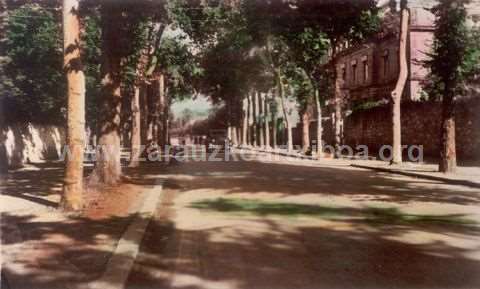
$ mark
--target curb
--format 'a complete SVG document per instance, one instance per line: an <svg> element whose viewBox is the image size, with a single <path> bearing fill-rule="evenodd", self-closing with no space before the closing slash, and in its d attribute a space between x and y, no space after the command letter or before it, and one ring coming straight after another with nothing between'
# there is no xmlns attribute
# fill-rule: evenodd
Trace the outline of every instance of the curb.
<svg viewBox="0 0 480 289"><path fill-rule="evenodd" d="M290 153L286 152L271 150L261 149L257 149L245 147L235 148L238 150L246 150L251 151L257 153L266 153L287 157L291 157L300 159L313 160L319 160L317 157L291 152Z"/></svg>
<svg viewBox="0 0 480 289"><path fill-rule="evenodd" d="M108 262L105 270L102 276L97 280L90 283L87 287L89 289L119 289L124 288L130 272L134 264L136 257L139 252L140 245L145 232L152 217L155 212L163 187L162 183L146 192L148 195L144 200L141 208L133 221L128 227L118 242L117 246Z"/></svg>
<svg viewBox="0 0 480 289"><path fill-rule="evenodd" d="M276 151L272 149L270 150L263 149L259 148L243 147L239 147L238 150L246 150L258 153L268 153L273 155L277 155L287 157L295 158L303 160L322 161L320 160L327 159L333 159L350 160L354 160L358 159L354 157L342 156L338 157L340 158L328 157L319 157L310 155L306 155L302 153L298 152L294 152ZM367 157L368 160L377 160L373 157Z"/></svg>
<svg viewBox="0 0 480 289"><path fill-rule="evenodd" d="M350 166L352 167L372 170L382 172L386 172L388 173L402 175L412 177L425 179L429 180L442 182L447 184L458 185L476 188L480 188L480 183L478 183L466 180L451 179L449 178L438 176L433 176L420 173L411 172L407 172L396 169L393 169L378 167L364 165L352 164Z"/></svg>

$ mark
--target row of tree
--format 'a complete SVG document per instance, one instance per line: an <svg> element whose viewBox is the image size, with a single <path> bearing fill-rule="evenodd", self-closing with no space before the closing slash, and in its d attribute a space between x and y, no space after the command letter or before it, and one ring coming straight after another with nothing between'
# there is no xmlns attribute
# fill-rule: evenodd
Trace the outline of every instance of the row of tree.
<svg viewBox="0 0 480 289"><path fill-rule="evenodd" d="M310 1L306 0L290 1L266 1L244 0L231 2L227 1L213 7L206 2L198 2L193 10L181 10L179 24L191 37L205 55L202 66L206 71L199 90L225 103L228 113L228 135L234 144L246 144L263 146L276 145L277 121L281 122L286 131L287 150L292 150L292 112L297 108L303 124L302 139L303 150L307 151L310 145L309 128L310 118L317 117L317 155L322 156L322 108L327 100L334 103L334 139L336 157L341 153L343 112L345 97L341 89L343 80L338 64L340 48L343 43L359 43L378 31L380 21L376 1ZM442 135L439 139L441 149L439 170L443 172L454 172L456 167L455 130L455 101L463 95L469 82L478 75L480 47L477 39L478 31L467 25L467 0L440 0L431 10L435 18L434 42L429 53L430 59L423 64L432 72L425 89L431 99L440 100L443 106L442 125ZM392 163L399 165L402 161L401 121L401 104L408 75L408 35L410 18L407 0L392 1L392 10L400 18L398 30L399 72L398 79L389 99L392 109ZM395 12L396 2L400 2L400 12ZM195 21L199 19L208 19L208 21ZM269 141L271 133L273 141Z"/></svg>
<svg viewBox="0 0 480 289"><path fill-rule="evenodd" d="M277 120L285 126L287 148L292 151L292 115L297 105L304 124L303 146L306 151L310 145L307 126L316 111L316 117L321 120L322 106L330 95L330 87L336 86L334 99L336 104L335 138L337 148L341 144L342 100L340 81L335 69L338 56L337 46L346 41L359 41L377 30L379 20L376 1L265 1L245 0L232 2L226 1L213 6L206 2L190 3L192 9L179 9L177 20L180 26L201 49L204 73L199 89L203 93L212 97L214 101L223 101L229 110L228 133L234 143L269 145L270 117L266 114L266 110L273 112L272 123L272 144L276 145ZM322 143L321 138L322 133L321 121L317 121L317 143ZM250 129L256 122L260 124L259 129Z"/></svg>
<svg viewBox="0 0 480 289"><path fill-rule="evenodd" d="M120 156L121 146L132 146L131 166L138 166L139 145L167 143L171 104L174 100L189 97L194 93L195 78L201 72L197 60L188 44L187 36L176 28L172 20L170 2L144 0L140 1L62 1L36 1L22 0L1 2L5 16L2 20L2 66L1 119L3 123L23 122L67 124L67 154L63 206L67 209L78 209L82 206L83 176L83 152L86 144L93 143L97 146L95 169L89 177L89 182L112 185L118 182L121 176Z"/></svg>
<svg viewBox="0 0 480 289"><path fill-rule="evenodd" d="M153 1L125 1L120 3L109 1L88 1L63 0L64 54L64 69L66 73L68 86L67 119L67 145L70 150L66 163L63 208L76 210L82 207L83 158L85 117L84 106L85 85L83 78L81 27L82 17L96 17L98 26L97 30L100 34L99 40L100 62L100 85L98 97L95 101L96 107L96 158L95 169L89 177L89 182L113 185L121 179L121 139L125 131L132 151L129 165L133 167L138 166L142 145L158 144L164 146L168 141L168 133L170 104L174 98L182 98L192 93L195 74L199 72L195 59L191 53L184 36L175 31L169 15L169 3Z"/></svg>
<svg viewBox="0 0 480 289"><path fill-rule="evenodd" d="M47 3L26 4L8 13L7 54L11 60L6 66L10 94L2 98L2 103L8 103L17 116L42 119L52 115L60 115L61 107L66 107L68 157L66 167L63 206L67 209L79 209L82 205L83 171L83 149L86 143L85 126L90 127L99 148L97 152L95 168L89 179L98 183L115 184L121 179L120 153L122 140L132 148L130 166L138 166L139 146L154 142L162 145L168 143L169 108L172 101L200 93L206 95L215 103L224 103L229 137L237 144L265 146L278 144L277 132L284 129L287 148L292 149L292 116L297 109L303 122L303 149L308 151L310 144L308 125L312 117L317 119L317 154L322 156L322 111L327 101L333 102L335 146L339 149L341 142L343 109L342 78L338 70L339 48L345 42L353 43L361 41L377 31L379 24L378 6L375 0L339 1L316 1L312 0L278 1L245 0L235 1L155 1L151 0L123 1L63 0L62 5ZM471 33L465 25L465 1L441 0L433 11L437 17L432 60L428 64L432 71L431 95L444 100L444 137L441 169L447 171L454 168L454 107L455 97L475 70L479 49L473 49ZM399 105L407 72L402 69L396 88L392 94L394 143L396 147L400 146ZM402 1L400 51L404 56L408 19L408 6ZM61 61L60 27L63 27L63 67ZM62 7L63 22L57 16Z"/></svg>

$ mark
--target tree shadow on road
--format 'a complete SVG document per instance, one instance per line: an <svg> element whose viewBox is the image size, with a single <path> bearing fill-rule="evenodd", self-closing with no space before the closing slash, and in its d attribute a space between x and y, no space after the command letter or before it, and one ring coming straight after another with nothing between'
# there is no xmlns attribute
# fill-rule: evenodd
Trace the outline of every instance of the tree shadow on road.
<svg viewBox="0 0 480 289"><path fill-rule="evenodd" d="M424 202L443 203L463 205L480 204L480 189L456 185L447 185L440 182L393 175L385 173L353 168L349 166L307 166L295 164L254 162L237 161L239 162L209 162L184 163L177 167L170 168L165 172L172 178L181 175L189 177L182 179L181 184L186 191L193 188L200 189L211 189L213 179L215 189L227 191L227 195L244 192L257 193L273 193L288 196L307 194L315 194L327 196L342 196L351 198L357 201L361 200L395 202L395 203Z"/></svg>
<svg viewBox="0 0 480 289"><path fill-rule="evenodd" d="M58 203L49 199L53 196L58 195L62 187L63 181L63 173L64 167L63 163L57 162L51 162L47 163L39 163L30 165L30 169L23 169L11 171L6 174L4 179L0 182L0 190L2 194L22 199L39 204L44 206L56 208L58 207Z"/></svg>
<svg viewBox="0 0 480 289"><path fill-rule="evenodd" d="M429 202L442 204L477 205L480 198L475 190L443 185L434 182L405 178L344 167L307 167L299 165L238 162L234 165L223 163L202 163L169 167L144 167L130 173L132 183L150 186L169 179L165 184L166 192L171 191L171 197L165 196L156 220L150 222L127 288L246 288L329 288L480 288L480 262L478 258L478 245L466 246L449 241L454 237L477 245L479 232L475 225L464 221L470 216L408 214L393 208L367 208L331 207L318 204L290 204L288 200L278 201L276 205L212 200L195 204L186 204L184 209L197 211L201 215L192 215L192 221L202 221L202 227L181 227L174 217L184 214L183 209L173 208L174 197L193 190L221 190L227 200L245 191L252 195L275 195L277 199L302 195L347 196L355 200L387 201L392 203ZM71 288L71 284L84 286L100 277L119 237L134 216L104 218L95 220L79 216L66 216L64 221L38 219L34 216L21 216L2 214L2 247L7 253L17 245L26 246L32 251L24 251L25 258L14 258L5 271L8 278L27 282L24 288ZM311 218L311 221L286 222L284 217L293 215ZM35 174L17 178L35 182ZM232 216L231 212L242 212L250 216ZM432 235L445 236L439 239L423 238ZM49 183L41 183L47 189ZM145 173L152 177L144 178Z"/></svg>
<svg viewBox="0 0 480 289"><path fill-rule="evenodd" d="M477 222L468 218L466 214L420 214L404 213L400 209L393 207L366 207L362 208L344 207L337 207L322 205L300 204L281 202L264 201L256 199L220 198L214 199L206 199L193 202L189 207L202 210L225 213L247 214L252 214L262 216L283 216L294 217L307 216L331 219L340 219L345 220L346 217L360 219L374 223L384 223L392 225L403 224L429 224L450 225L473 229L477 229Z"/></svg>
<svg viewBox="0 0 480 289"><path fill-rule="evenodd" d="M477 238L479 233L474 224L464 223L460 216L445 216L439 217L405 214L398 210L371 208L358 209L322 207L306 205L292 206L288 204L274 205L242 200L233 201L217 200L185 204L184 209L172 205L172 200L167 200L159 212L160 217L150 224L142 245L142 251L130 276L127 288L227 288L243 289L258 288L278 289L283 288L425 288L477 288L480 284L480 260L474 257L478 246L468 248L456 245L449 241L450 237L461 236L467 239ZM188 228L176 221L183 213L188 215L192 207L202 213L195 217L202 219L201 226ZM323 219L326 223L305 220L291 223L285 216L302 215ZM421 235L441 234L448 237L444 239L430 239ZM405 234L413 234L419 237L405 237ZM241 210L242 215L231 215ZM333 216L340 216L343 218L329 218Z"/></svg>

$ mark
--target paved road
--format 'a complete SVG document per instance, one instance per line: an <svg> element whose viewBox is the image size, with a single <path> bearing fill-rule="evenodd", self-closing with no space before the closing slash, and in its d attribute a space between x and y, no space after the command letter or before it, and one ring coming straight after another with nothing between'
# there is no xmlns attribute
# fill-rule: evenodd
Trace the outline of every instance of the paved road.
<svg viewBox="0 0 480 289"><path fill-rule="evenodd" d="M278 288L480 288L480 230L474 222L479 221L480 191L470 188L352 168L340 161L307 162L302 164L258 158L252 161L230 162L200 162L178 163L161 172L167 179L162 201L141 245L141 252L129 277L127 288L227 288L231 289Z"/></svg>

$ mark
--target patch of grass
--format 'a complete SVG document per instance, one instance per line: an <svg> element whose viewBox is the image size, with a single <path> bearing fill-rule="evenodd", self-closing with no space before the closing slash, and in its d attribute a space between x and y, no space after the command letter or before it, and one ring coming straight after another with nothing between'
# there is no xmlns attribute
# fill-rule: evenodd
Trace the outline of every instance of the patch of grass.
<svg viewBox="0 0 480 289"><path fill-rule="evenodd" d="M446 225L475 225L478 223L476 221L466 218L466 215L462 214L431 215L411 214L403 213L397 208L387 208L369 207L365 209L365 213L367 221L381 223L397 224L430 223L434 223Z"/></svg>
<svg viewBox="0 0 480 289"><path fill-rule="evenodd" d="M265 202L260 200L250 199L232 199L219 198L215 199L202 200L192 203L191 208L221 212L244 213L248 213L258 215L281 215L288 216L309 215L322 216L337 215L341 214L338 208L315 205L298 204L274 202Z"/></svg>
<svg viewBox="0 0 480 289"><path fill-rule="evenodd" d="M387 208L371 207L361 208L339 207L331 207L319 205L301 204L278 202L270 202L254 199L224 198L219 198L215 199L209 199L193 202L189 207L198 209L218 212L242 214L250 214L264 216L269 215L297 217L298 216L310 216L328 219L339 218L345 219L352 218L374 224L408 225L419 224L429 224L452 225L462 226L477 225L476 221L466 218L466 215L460 214L434 215L409 214L401 212L398 208L391 207Z"/></svg>

